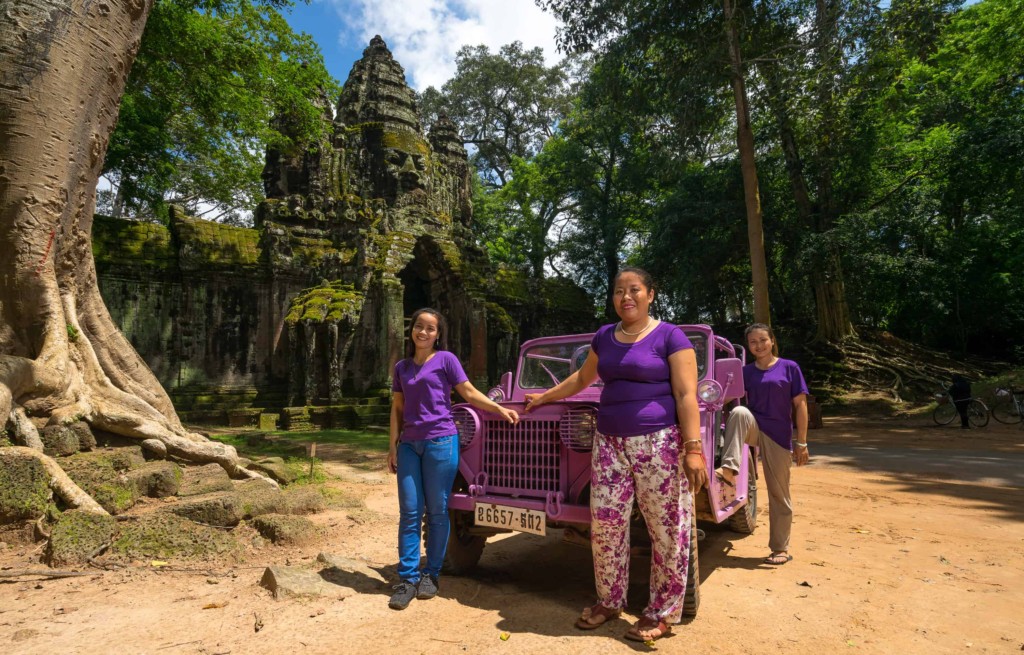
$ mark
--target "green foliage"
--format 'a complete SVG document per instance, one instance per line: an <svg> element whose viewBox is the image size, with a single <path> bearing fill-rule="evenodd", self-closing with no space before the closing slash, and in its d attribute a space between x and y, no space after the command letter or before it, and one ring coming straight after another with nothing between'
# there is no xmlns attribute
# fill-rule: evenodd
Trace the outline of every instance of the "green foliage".
<svg viewBox="0 0 1024 655"><path fill-rule="evenodd" d="M457 73L440 91L429 87L420 98L425 118L429 121L443 113L458 124L460 132L470 146L471 161L479 175L473 187L474 212L479 238L497 262L527 270L536 278L544 277L546 263L558 247L549 240L549 232L567 209L567 200L557 168L557 159L548 156L557 127L570 108L569 61L549 68L545 66L541 48L525 50L520 42L514 42L493 53L485 46L463 47L457 55Z"/></svg>
<svg viewBox="0 0 1024 655"><path fill-rule="evenodd" d="M221 0L212 3L189 0L158 0L153 8L122 99L119 120L107 152L103 173L117 185L118 196L110 201L115 215L123 208L139 215L165 217L167 201L179 202L192 212L201 200L217 205L221 210L252 209L262 196L261 174L265 147L303 148L323 137L324 96L335 98L339 87L324 67L320 51L308 35L294 33L279 12L292 3L280 0Z"/></svg>
<svg viewBox="0 0 1024 655"><path fill-rule="evenodd" d="M68 340L73 343L77 342L79 336L79 332L75 326L71 323L67 323L66 326Z"/></svg>

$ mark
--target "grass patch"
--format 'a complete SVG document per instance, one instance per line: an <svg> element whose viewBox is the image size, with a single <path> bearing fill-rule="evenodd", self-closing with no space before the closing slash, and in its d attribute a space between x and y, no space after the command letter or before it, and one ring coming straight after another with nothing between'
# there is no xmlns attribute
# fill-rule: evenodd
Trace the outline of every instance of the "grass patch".
<svg viewBox="0 0 1024 655"><path fill-rule="evenodd" d="M211 433L210 438L234 447L241 456L251 459L272 456L283 457L286 465L296 473L299 484L322 483L328 477L323 468L321 455L327 455L327 450L319 450L310 474L310 459L307 455L309 443L316 442L321 449L327 445L334 454L328 457L331 461L341 461L359 468L376 471L380 468L381 456L389 451L389 434L382 432L371 432L355 430L333 429L319 431L297 432L280 431L264 432L249 430L238 432Z"/></svg>

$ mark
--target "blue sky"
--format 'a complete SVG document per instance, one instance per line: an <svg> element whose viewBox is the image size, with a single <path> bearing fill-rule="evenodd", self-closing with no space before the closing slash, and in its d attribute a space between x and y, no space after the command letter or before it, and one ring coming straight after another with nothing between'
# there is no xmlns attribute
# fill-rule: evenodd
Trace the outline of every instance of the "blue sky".
<svg viewBox="0 0 1024 655"><path fill-rule="evenodd" d="M556 20L537 7L533 0L313 0L307 5L298 0L296 6L284 14L294 29L310 34L319 45L330 73L342 83L373 35L380 34L406 72L406 82L419 92L430 86L440 86L455 73L454 55L461 46L485 44L495 51L505 44L518 40L528 47L542 47L550 65L561 59L555 48Z"/></svg>

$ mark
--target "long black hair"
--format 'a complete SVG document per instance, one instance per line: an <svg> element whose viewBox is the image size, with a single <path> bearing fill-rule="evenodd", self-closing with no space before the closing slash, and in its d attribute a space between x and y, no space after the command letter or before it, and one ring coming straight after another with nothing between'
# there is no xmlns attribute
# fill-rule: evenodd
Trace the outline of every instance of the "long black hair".
<svg viewBox="0 0 1024 655"><path fill-rule="evenodd" d="M428 314L436 318L438 331L438 335L434 345L434 349L440 351L444 351L448 350L447 337L447 323L445 317L437 310L429 307L425 307L414 312L410 320L406 344L406 358L412 358L415 353L415 345L412 339L412 332L418 318L424 314Z"/></svg>

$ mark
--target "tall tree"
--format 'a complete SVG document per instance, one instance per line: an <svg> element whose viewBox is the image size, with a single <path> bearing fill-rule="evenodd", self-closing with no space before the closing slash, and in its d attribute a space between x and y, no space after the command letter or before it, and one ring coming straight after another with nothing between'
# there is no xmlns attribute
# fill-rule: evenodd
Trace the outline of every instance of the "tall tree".
<svg viewBox="0 0 1024 655"><path fill-rule="evenodd" d="M598 0L581 4L572 0L536 0L537 4L554 13L565 24L559 33L560 44L569 51L588 50L596 46L627 48L643 53L654 45L672 42L707 48L707 54L699 63L703 66L719 70L726 61L727 79L734 92L737 143L744 180L744 192L747 215L755 320L769 323L768 280L764 248L761 205L755 158L755 147L746 94L745 71L741 48L742 41L735 0L724 0L721 6L701 0L666 0L655 2L636 0ZM689 74L668 62L661 71L667 79ZM721 35L715 42L708 42L707 34ZM674 86L670 81L665 81L663 88Z"/></svg>
<svg viewBox="0 0 1024 655"><path fill-rule="evenodd" d="M99 293L91 250L91 233L96 184L118 113L119 102L151 7L150 2L123 0L95 3L82 0L13 0L0 15L0 239L4 257L0 258L0 423L11 424L17 441L41 447L26 416L47 417L50 425L80 420L113 433L161 441L169 452L187 459L218 462L230 471L241 472L234 449L185 431L160 384L111 320Z"/></svg>

